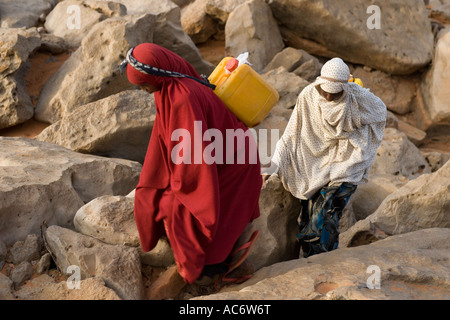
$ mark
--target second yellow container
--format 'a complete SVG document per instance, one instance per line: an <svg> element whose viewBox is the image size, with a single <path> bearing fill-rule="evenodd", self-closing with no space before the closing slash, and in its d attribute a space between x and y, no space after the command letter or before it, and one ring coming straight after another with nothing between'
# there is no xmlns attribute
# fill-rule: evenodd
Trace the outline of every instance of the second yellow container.
<svg viewBox="0 0 450 320"><path fill-rule="evenodd" d="M232 112L248 127L254 127L261 123L268 114L279 99L278 92L272 87L255 71L247 64L242 64L237 67L238 61L231 57L225 57L219 64L211 74L208 79L212 84L217 85L214 91L217 95Z"/></svg>

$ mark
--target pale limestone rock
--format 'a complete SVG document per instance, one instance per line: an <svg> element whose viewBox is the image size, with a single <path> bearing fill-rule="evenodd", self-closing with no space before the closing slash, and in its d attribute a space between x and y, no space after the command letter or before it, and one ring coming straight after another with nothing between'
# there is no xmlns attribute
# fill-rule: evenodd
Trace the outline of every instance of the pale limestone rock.
<svg viewBox="0 0 450 320"><path fill-rule="evenodd" d="M276 22L269 7L264 0L251 0L235 8L228 18L225 28L226 45L225 50L228 55L236 57L241 53L248 52L249 56L248 60L257 72L261 72L277 53L284 48L284 44Z"/></svg>
<svg viewBox="0 0 450 320"><path fill-rule="evenodd" d="M68 266L74 266L78 267L80 271L81 279L96 277L100 278L105 282L106 286L114 290L121 299L130 300L138 300L143 298L143 288L140 259L137 250L128 246L110 245L103 242L92 237L86 236L71 230L57 226L50 226L45 232L45 239L47 248L51 253L59 269L64 273L71 272Z"/></svg>
<svg viewBox="0 0 450 320"><path fill-rule="evenodd" d="M73 229L73 218L77 210L86 203L102 195L126 195L136 187L142 166L140 163L119 159L110 159L96 156L80 154L56 145L25 138L10 138L0 137L0 215L2 223L0 227L0 239L10 246L17 241L25 239L30 233L41 234L40 226L45 223L49 225L56 224Z"/></svg>
<svg viewBox="0 0 450 320"><path fill-rule="evenodd" d="M371 12L367 13L369 5L358 0L352 0L343 2L321 0L312 2L308 0L270 0L269 4L274 16L281 25L280 30L288 45L314 53L301 46L307 39L308 44L321 47L321 54L331 58L338 56L346 61L363 65L392 74L410 74L429 64L432 58L433 48L433 36L428 16L423 0L414 0L407 3L398 4L388 0L377 1L376 5L380 8L380 29L368 27L376 16Z"/></svg>
<svg viewBox="0 0 450 320"><path fill-rule="evenodd" d="M131 160L143 163L146 153L156 114L154 96L144 91L138 90L127 90L80 107L42 131L35 139L42 141L54 143L78 152Z"/></svg>

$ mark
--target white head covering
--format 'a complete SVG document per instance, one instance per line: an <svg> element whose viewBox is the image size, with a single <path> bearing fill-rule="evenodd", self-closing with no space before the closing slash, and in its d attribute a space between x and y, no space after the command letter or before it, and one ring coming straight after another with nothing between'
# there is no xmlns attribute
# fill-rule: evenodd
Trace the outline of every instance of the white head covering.
<svg viewBox="0 0 450 320"><path fill-rule="evenodd" d="M326 92L331 93L338 93L344 90L343 84L346 84L350 78L350 72L349 68L342 59L338 58L333 58L324 64L321 70L321 76L317 78L316 84L320 84L322 89Z"/></svg>

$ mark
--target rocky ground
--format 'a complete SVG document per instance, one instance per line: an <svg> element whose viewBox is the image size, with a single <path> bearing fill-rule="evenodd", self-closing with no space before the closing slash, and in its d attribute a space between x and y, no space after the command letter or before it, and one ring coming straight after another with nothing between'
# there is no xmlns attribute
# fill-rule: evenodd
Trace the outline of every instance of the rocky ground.
<svg viewBox="0 0 450 320"><path fill-rule="evenodd" d="M385 134L367 184L360 186L348 205L341 221L339 250L305 259L298 259L298 248L295 238L300 203L284 190L276 175L264 183L260 197L261 216L255 223L262 235L248 258L257 270L253 278L239 285L229 285L217 293L213 287L186 287L176 298L187 299L450 299L449 259L450 197L450 81L446 67L450 62L450 2L446 0L419 0L398 11L390 1L379 1L382 10L380 31L366 27L367 7L360 1L352 0L342 7L325 1L329 7L312 8L307 1L273 0L269 1L183 0L172 1L130 0L104 1L80 0L18 0L13 3L0 0L0 83L0 299L24 300L53 299L113 300L118 299L160 299L171 295L173 256L167 240L161 239L157 247L149 253L142 252L133 217L134 192L155 116L154 97L134 88L118 72L117 67L128 48L143 42L154 42L173 50L188 60L200 73L209 74L223 57L249 52L253 67L279 92L280 100L262 124L254 129L276 129L282 135L299 92L319 75L322 64L331 57L340 56L348 63L353 74L363 80L365 86L383 99L389 110ZM76 27L76 17L68 13L70 5L80 9L81 25ZM80 289L70 287L78 269L81 278ZM262 162L270 160L270 150L260 149ZM379 288L374 286L373 270L379 270Z"/></svg>

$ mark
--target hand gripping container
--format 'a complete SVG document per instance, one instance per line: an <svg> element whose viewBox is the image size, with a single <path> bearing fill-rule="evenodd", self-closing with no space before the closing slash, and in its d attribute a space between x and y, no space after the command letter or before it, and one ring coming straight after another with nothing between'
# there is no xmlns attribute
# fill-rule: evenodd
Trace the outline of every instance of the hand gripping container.
<svg viewBox="0 0 450 320"><path fill-rule="evenodd" d="M272 87L255 71L249 65L244 63L239 65L239 61L231 57L225 57L218 65L208 78L209 82L217 86L214 91L217 95L224 103L246 126L251 128L260 124L279 100L278 92Z"/></svg>

